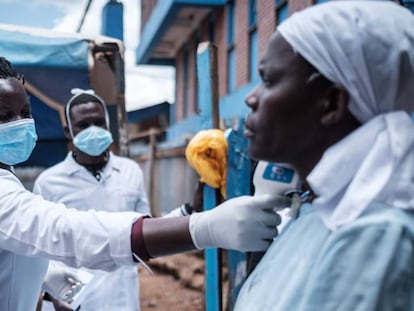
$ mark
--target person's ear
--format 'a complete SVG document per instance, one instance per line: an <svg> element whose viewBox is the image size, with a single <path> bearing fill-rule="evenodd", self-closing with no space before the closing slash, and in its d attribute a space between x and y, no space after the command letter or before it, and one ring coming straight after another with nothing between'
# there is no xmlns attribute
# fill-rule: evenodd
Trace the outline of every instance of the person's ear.
<svg viewBox="0 0 414 311"><path fill-rule="evenodd" d="M65 137L69 140L73 140L72 139L68 126L64 126L64 133Z"/></svg>
<svg viewBox="0 0 414 311"><path fill-rule="evenodd" d="M321 124L324 126L331 126L336 124L342 120L347 116L348 110L349 95L346 89L341 86L337 84L332 84L325 90L324 94L321 98L321 106L322 110L321 119Z"/></svg>

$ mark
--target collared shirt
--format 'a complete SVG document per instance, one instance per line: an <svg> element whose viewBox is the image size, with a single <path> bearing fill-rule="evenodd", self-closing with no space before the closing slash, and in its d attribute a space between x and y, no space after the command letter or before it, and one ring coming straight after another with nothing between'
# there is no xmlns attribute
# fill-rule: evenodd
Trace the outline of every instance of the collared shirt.
<svg viewBox="0 0 414 311"><path fill-rule="evenodd" d="M259 264L244 284L237 299L236 311L273 311L342 311L359 310L364 311L393 310L414 310L414 216L412 212L377 204L373 204L354 222L335 231L330 231L323 223L319 214L315 212L313 205L306 204L301 207L299 218L291 220L285 229L275 240Z"/></svg>
<svg viewBox="0 0 414 311"><path fill-rule="evenodd" d="M129 159L117 156L111 153L107 164L101 173L100 178L94 177L91 172L77 163L70 152L64 161L44 171L37 179L34 186L34 192L40 194L48 200L65 204L69 208L81 210L95 209L105 211L134 211L144 214L150 214L148 201L144 185L143 174L137 163ZM90 286L94 287L81 305L82 310L119 310L132 311L139 310L139 295L138 276L136 267L121 267L112 272L90 271L99 278L99 282Z"/></svg>
<svg viewBox="0 0 414 311"><path fill-rule="evenodd" d="M85 266L89 268L108 270L113 270L122 265L134 265L131 254L131 246L130 237L132 224L143 214L133 212L117 213L109 213L97 211L81 212L67 208L62 204L46 201L40 196L27 191L15 175L4 169L0 169L0 301L1 310L21 311L34 310L36 305L47 263L38 257L60 260L72 266Z"/></svg>
<svg viewBox="0 0 414 311"><path fill-rule="evenodd" d="M137 163L132 160L117 156L111 153L107 164L104 168L101 174L100 180L98 180L84 167L78 164L73 158L70 152L64 160L41 173L35 182L33 192L41 195L49 201L62 203L71 208L75 208L79 210L87 210L91 209L109 211L134 211L145 214L149 213L149 206L143 178L143 174Z"/></svg>

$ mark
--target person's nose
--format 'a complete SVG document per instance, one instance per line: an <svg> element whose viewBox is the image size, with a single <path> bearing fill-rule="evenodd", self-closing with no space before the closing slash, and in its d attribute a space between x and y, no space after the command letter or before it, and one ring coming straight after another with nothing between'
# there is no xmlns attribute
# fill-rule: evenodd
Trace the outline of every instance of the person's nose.
<svg viewBox="0 0 414 311"><path fill-rule="evenodd" d="M258 91L260 87L261 86L258 86L246 96L245 101L246 104L249 108L253 110L257 109L257 107L259 100L258 95Z"/></svg>

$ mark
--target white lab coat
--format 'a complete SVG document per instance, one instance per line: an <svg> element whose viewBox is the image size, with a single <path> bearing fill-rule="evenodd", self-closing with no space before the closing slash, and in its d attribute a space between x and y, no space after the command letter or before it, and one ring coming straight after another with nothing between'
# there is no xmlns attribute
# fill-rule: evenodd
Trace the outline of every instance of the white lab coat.
<svg viewBox="0 0 414 311"><path fill-rule="evenodd" d="M99 181L84 167L75 162L70 152L64 161L44 171L37 179L34 186L34 192L51 201L63 203L68 207L80 210L87 210L92 208L104 211L134 211L145 214L150 214L149 205L144 185L143 174L137 163L129 159L117 156L111 153L109 160L102 173ZM98 283L91 284L90 293L81 304L82 310L87 311L103 310L135 311L139 310L139 292L138 273L136 267L125 266L119 268L112 272L92 271L99 279Z"/></svg>
<svg viewBox="0 0 414 311"><path fill-rule="evenodd" d="M134 212L114 213L99 211L82 212L66 207L62 204L54 203L45 200L40 196L27 191L17 177L7 170L0 169L0 310L20 311L35 310L36 305L48 259L60 260L72 266L79 266L107 270L113 270L122 265L135 265L132 259L130 237L132 224L143 214Z"/></svg>

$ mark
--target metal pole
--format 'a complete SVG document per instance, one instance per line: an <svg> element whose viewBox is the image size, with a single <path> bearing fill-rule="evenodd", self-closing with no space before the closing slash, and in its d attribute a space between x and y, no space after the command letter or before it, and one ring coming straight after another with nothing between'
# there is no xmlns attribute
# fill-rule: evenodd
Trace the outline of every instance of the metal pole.
<svg viewBox="0 0 414 311"><path fill-rule="evenodd" d="M86 7L84 11L79 25L76 31L76 32L80 32L81 29L84 23L84 21L89 10L91 4L93 0L88 0Z"/></svg>
<svg viewBox="0 0 414 311"><path fill-rule="evenodd" d="M201 112L202 128L207 129L219 127L218 83L217 52L216 46L209 42L203 42L198 46L197 57L198 98L198 100ZM206 311L218 311L222 310L222 290L221 261L222 255L220 249L214 248L205 249L206 269L206 278L205 282L206 286L205 295L206 307ZM203 204L205 210L211 209L218 205L221 201L220 195L217 195L217 191L209 186L205 185L203 189Z"/></svg>
<svg viewBox="0 0 414 311"><path fill-rule="evenodd" d="M114 53L114 68L116 80L116 101L118 118L119 126L119 152L121 156L129 157L128 141L127 120L127 116L125 104L125 79L124 62L118 49Z"/></svg>

